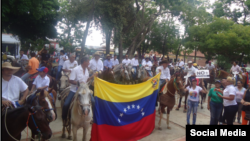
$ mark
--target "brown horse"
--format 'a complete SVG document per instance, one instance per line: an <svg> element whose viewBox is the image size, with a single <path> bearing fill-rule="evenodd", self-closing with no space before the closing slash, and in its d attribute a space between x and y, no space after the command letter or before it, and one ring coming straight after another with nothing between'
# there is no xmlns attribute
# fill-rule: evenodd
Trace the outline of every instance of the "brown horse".
<svg viewBox="0 0 250 141"><path fill-rule="evenodd" d="M35 131L40 132L43 138L44 139L48 139L52 136L52 132L49 126L49 122L47 121L47 117L45 113L43 108L39 106L33 106L25 105L25 106L9 110L7 108L7 115L5 112L2 116L2 123L1 127L2 131L2 139L5 141L11 141L20 140L21 138L21 132L27 127L26 123L28 123L28 127L33 131ZM14 137L15 139L11 138Z"/></svg>
<svg viewBox="0 0 250 141"><path fill-rule="evenodd" d="M165 84L167 89L166 93L164 93L159 97L160 107L159 106L160 112L160 119L158 125L159 125L158 129L161 130L161 125L162 113L165 112L165 108L167 107L167 128L170 129L171 129L169 125L169 116L170 112L174 106L175 104L175 92L178 91L180 93L184 94L184 90L183 81L180 75L175 75L175 76L171 78L169 82L166 84Z"/></svg>
<svg viewBox="0 0 250 141"><path fill-rule="evenodd" d="M229 77L233 77L233 74L231 74L223 70L217 70L216 73L216 78L221 79ZM247 77L245 75L241 75L242 77L242 79L240 80L242 83L244 87L246 82ZM235 84L237 83L236 81Z"/></svg>
<svg viewBox="0 0 250 141"><path fill-rule="evenodd" d="M33 106L38 105L42 107L45 114L46 114L47 120L48 122L52 122L53 121L57 118L56 106L55 105L57 93L51 89L48 92L44 90L39 90L34 93L36 94L29 95L26 99L26 103ZM35 130L31 130L32 134L32 135L33 140L36 134L37 136L38 132ZM44 139L43 137L42 139Z"/></svg>

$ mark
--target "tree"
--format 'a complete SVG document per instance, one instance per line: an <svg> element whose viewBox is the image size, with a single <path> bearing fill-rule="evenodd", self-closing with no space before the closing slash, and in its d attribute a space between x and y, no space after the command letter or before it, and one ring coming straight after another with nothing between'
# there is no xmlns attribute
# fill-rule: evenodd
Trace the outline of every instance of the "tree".
<svg viewBox="0 0 250 141"><path fill-rule="evenodd" d="M6 0L2 1L2 32L4 29L7 33L11 33L18 36L22 44L27 40L31 40L42 39L46 40L46 37L50 38L54 38L57 36L57 32L55 27L57 23L58 19L57 20L58 15L59 3L55 0Z"/></svg>

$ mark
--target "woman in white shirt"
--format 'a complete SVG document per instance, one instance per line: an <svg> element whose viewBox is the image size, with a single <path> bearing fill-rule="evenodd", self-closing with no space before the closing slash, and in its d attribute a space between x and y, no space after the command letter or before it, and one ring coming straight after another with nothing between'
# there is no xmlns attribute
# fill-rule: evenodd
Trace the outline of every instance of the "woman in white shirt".
<svg viewBox="0 0 250 141"><path fill-rule="evenodd" d="M190 115L193 110L193 125L195 125L196 121L197 110L199 102L199 96L200 92L204 93L208 93L207 92L204 86L204 83L202 82L203 89L199 86L196 85L197 81L194 77L192 80L192 84L191 88L189 85L185 90L186 92L187 90L189 94L188 97L188 101L187 118L187 125L190 125Z"/></svg>
<svg viewBox="0 0 250 141"><path fill-rule="evenodd" d="M152 65L153 66L151 62L150 60L149 62L149 57L147 54L146 59L147 60L142 63L143 67L144 66L148 73L150 77L154 77L153 76L151 69Z"/></svg>
<svg viewBox="0 0 250 141"><path fill-rule="evenodd" d="M221 96L221 95L217 93L218 96L222 98L223 98L224 112L224 117L227 122L227 125L233 125L233 120L235 116L237 111L238 111L238 106L236 100L236 90L233 84L234 84L235 78L231 77L228 77L227 80L227 86L224 90L223 92L223 96ZM214 90L220 92L221 92L220 90L216 89Z"/></svg>
<svg viewBox="0 0 250 141"><path fill-rule="evenodd" d="M240 121L241 117L241 111L243 110L241 110L243 106L241 103L241 101L243 98L244 93L246 89L244 88L242 82L240 81L237 82L237 87L235 87L236 91L236 100L238 107L238 112L237 112L235 117L234 118L234 122L236 118L237 115L237 120L240 125L241 123Z"/></svg>

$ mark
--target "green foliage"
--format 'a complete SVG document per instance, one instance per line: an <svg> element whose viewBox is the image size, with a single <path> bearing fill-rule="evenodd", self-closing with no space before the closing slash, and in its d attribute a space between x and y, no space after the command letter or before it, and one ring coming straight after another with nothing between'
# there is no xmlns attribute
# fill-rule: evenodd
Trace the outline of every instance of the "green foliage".
<svg viewBox="0 0 250 141"><path fill-rule="evenodd" d="M52 38L56 37L57 33L55 26L57 23L57 18L58 14L57 11L59 8L59 3L55 0L6 0L2 1L2 29L6 30L6 32L11 33L18 36L22 43L29 39L34 40L41 38L45 39L45 37Z"/></svg>

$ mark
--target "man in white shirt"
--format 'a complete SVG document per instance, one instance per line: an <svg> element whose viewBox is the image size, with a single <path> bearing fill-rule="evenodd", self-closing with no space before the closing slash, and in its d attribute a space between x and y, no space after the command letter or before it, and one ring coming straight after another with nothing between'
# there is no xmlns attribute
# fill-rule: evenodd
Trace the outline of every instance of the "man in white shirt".
<svg viewBox="0 0 250 141"><path fill-rule="evenodd" d="M77 67L78 65L77 61L75 59L75 55L74 54L70 54L70 56L69 60L66 60L63 65L63 68L62 69L64 73L69 73L70 74L73 68Z"/></svg>
<svg viewBox="0 0 250 141"><path fill-rule="evenodd" d="M35 89L40 90L44 90L48 91L49 83L50 83L50 79L47 75L48 71L48 68L46 67L42 67L38 69L37 69L39 73L39 74L35 79L33 83L32 89L31 89L30 93L33 93Z"/></svg>
<svg viewBox="0 0 250 141"><path fill-rule="evenodd" d="M138 56L137 53L131 61L131 63L133 70L132 68L133 78L136 79L137 68L139 67L139 65Z"/></svg>
<svg viewBox="0 0 250 141"><path fill-rule="evenodd" d="M126 64L127 67L130 63L131 65L131 61L132 60L128 59L128 55L125 55L125 59L123 59L122 64Z"/></svg>
<svg viewBox="0 0 250 141"><path fill-rule="evenodd" d="M182 58L179 64L179 65L183 70L184 68L184 64L185 64Z"/></svg>
<svg viewBox="0 0 250 141"><path fill-rule="evenodd" d="M189 76L190 85L192 81L192 79L197 79L195 77L197 76L195 74L196 70L193 66L193 65L192 61L189 61L188 63L188 67L185 69L185 73L186 71L188 78Z"/></svg>
<svg viewBox="0 0 250 141"><path fill-rule="evenodd" d="M236 63L234 60L233 65L230 70L231 73L237 72L239 73L235 76L236 82L237 82L239 78L238 74L241 73L241 70L237 63ZM235 87L237 84L238 83L235 83Z"/></svg>
<svg viewBox="0 0 250 141"><path fill-rule="evenodd" d="M168 82L170 79L170 71L168 67L167 68L168 64L168 61L166 60L164 60L160 62L160 66L158 68L157 66L156 73L157 75L160 71L161 73L159 85L159 89L158 90L160 93L160 86L165 83L169 83Z"/></svg>
<svg viewBox="0 0 250 141"><path fill-rule="evenodd" d="M25 52L21 50L20 53L20 60L24 60L29 61L28 57L26 57L28 56L23 53Z"/></svg>
<svg viewBox="0 0 250 141"><path fill-rule="evenodd" d="M56 76L56 80L58 80L59 79L61 75L61 71L63 67L64 62L68 59L67 54L66 56L64 50L61 50L60 52L59 61L57 62L59 62L58 66L58 70Z"/></svg>
<svg viewBox="0 0 250 141"><path fill-rule="evenodd" d="M14 67L8 62L6 62L2 64L2 104L4 107L8 107L12 105L15 107L19 107L19 106L24 104L27 96L29 92L27 84L20 78L14 75L13 74L17 72L20 68L21 67ZM20 93L23 93L23 95L19 101Z"/></svg>
<svg viewBox="0 0 250 141"><path fill-rule="evenodd" d="M90 78L89 75L88 69L89 63L89 58L87 57L83 57L81 60L81 64L73 69L71 72L69 79L70 87L70 92L66 98L65 99L65 100L62 111L62 116L63 120L66 120L69 107L70 107L70 104L77 90L77 83L81 83L82 82L86 83L94 77L97 76L97 73L94 73ZM92 106L94 106L94 99L92 94L91 97Z"/></svg>
<svg viewBox="0 0 250 141"><path fill-rule="evenodd" d="M113 57L111 60L113 67L114 67L119 64L119 62L117 58L117 55L114 55L114 59Z"/></svg>
<svg viewBox="0 0 250 141"><path fill-rule="evenodd" d="M93 56L95 58L92 58L89 62L89 66L87 66L91 69L90 70L95 72L97 71L100 72L98 71L103 71L104 65L103 67L103 63L100 59L100 55L97 51Z"/></svg>
<svg viewBox="0 0 250 141"><path fill-rule="evenodd" d="M149 62L149 56L147 54L146 58L146 61L141 64L144 66L148 73L150 77L154 77L153 76L151 69L152 65L153 66L151 62L150 60Z"/></svg>

